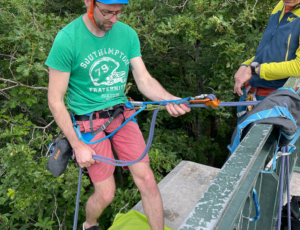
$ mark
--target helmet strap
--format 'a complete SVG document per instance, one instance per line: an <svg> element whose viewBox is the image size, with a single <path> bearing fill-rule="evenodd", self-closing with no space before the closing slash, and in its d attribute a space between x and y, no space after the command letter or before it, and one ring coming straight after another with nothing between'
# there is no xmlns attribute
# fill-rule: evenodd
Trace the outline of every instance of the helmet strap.
<svg viewBox="0 0 300 230"><path fill-rule="evenodd" d="M99 29L99 28L96 23L94 19L93 11L94 7L94 0L91 0L90 12L88 8L87 10L87 15L89 19L93 22L95 26Z"/></svg>

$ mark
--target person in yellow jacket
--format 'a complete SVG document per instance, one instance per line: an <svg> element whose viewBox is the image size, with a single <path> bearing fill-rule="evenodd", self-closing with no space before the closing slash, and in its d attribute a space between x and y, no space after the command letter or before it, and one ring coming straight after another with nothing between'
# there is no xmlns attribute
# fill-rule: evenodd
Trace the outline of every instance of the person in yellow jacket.
<svg viewBox="0 0 300 230"><path fill-rule="evenodd" d="M269 22L262 39L256 51L255 56L243 63L234 76L235 81L234 92L240 96L240 101L246 101L247 93L249 92L253 100L262 100L273 91L283 86L289 77L300 77L300 0L281 0L274 9L270 17ZM240 121L246 112L246 106L241 106L237 108L238 121Z"/></svg>

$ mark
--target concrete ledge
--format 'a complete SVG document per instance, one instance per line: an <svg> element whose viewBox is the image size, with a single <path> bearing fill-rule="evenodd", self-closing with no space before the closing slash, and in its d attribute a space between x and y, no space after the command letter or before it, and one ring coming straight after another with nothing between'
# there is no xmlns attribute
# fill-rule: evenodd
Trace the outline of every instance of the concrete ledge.
<svg viewBox="0 0 300 230"><path fill-rule="evenodd" d="M172 170L158 185L161 193L164 207L164 213L165 225L173 229L177 229L195 205L205 191L208 186L218 173L219 169L204 165L199 164L192 162L186 161L182 161L179 165ZM144 213L141 200L133 209L138 211Z"/></svg>
<svg viewBox="0 0 300 230"><path fill-rule="evenodd" d="M290 188L290 195L293 196L300 196L300 173L295 172L294 171L291 179Z"/></svg>

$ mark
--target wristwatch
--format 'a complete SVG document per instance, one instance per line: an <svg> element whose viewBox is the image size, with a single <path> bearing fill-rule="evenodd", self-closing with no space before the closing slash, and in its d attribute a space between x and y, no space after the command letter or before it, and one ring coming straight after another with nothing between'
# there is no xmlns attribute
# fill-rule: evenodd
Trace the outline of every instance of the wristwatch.
<svg viewBox="0 0 300 230"><path fill-rule="evenodd" d="M252 62L250 65L251 70L251 74L253 75L257 75L259 73L256 73L256 69L260 64L257 62Z"/></svg>

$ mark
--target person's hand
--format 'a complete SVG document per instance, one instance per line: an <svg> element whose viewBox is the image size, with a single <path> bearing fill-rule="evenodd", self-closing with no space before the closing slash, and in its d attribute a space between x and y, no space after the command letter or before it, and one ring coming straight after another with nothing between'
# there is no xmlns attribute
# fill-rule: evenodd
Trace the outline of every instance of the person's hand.
<svg viewBox="0 0 300 230"><path fill-rule="evenodd" d="M186 114L186 113L191 111L191 108L188 107L184 104L177 105L177 104L170 103L166 105L166 108L168 112L171 116L176 117Z"/></svg>
<svg viewBox="0 0 300 230"><path fill-rule="evenodd" d="M241 66L240 67L236 73L234 77L235 80L241 77L242 75L243 77L244 72L247 68L247 66L243 66L245 65Z"/></svg>
<svg viewBox="0 0 300 230"><path fill-rule="evenodd" d="M250 80L252 76L251 69L250 67L242 66L241 66L234 77L235 79L234 93L236 93L240 96L243 95L242 89L241 88L245 86L246 83Z"/></svg>
<svg viewBox="0 0 300 230"><path fill-rule="evenodd" d="M77 162L81 168L88 167L89 167L96 162L92 157L94 155L96 155L95 151L86 144L84 142L80 141L77 143L79 144L74 147L73 147L75 154ZM99 162L98 160L97 163Z"/></svg>

